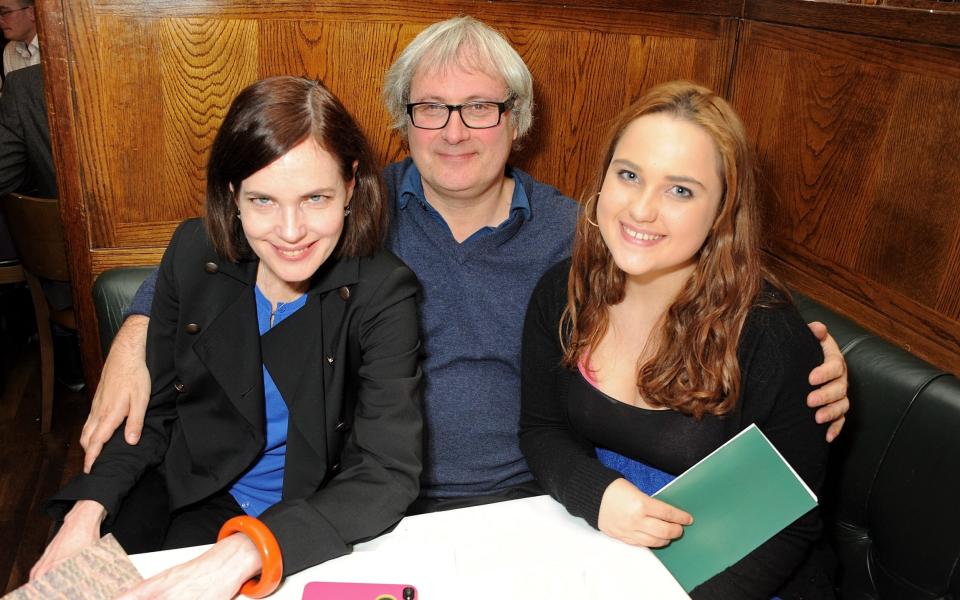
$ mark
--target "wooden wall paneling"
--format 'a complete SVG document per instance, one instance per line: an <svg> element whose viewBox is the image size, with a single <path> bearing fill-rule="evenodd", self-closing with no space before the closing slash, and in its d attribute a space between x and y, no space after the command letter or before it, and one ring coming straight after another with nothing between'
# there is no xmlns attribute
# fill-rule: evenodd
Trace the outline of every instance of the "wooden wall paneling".
<svg viewBox="0 0 960 600"><path fill-rule="evenodd" d="M344 103L364 129L378 159L384 165L404 155L399 138L389 129L389 119L380 96L384 73L395 57L423 27L419 25L410 26L397 23L321 21L300 22L268 20L261 22L261 46L271 50L260 54L260 76L284 74L301 75L322 80Z"/></svg>
<svg viewBox="0 0 960 600"><path fill-rule="evenodd" d="M793 285L854 318L877 333L954 373L960 372L960 326L957 251L960 246L960 204L955 203L960 174L954 160L960 116L952 107L960 106L960 51L798 28L748 22L743 29L733 84L733 99L755 141L766 182L767 247Z"/></svg>
<svg viewBox="0 0 960 600"><path fill-rule="evenodd" d="M576 197L593 174L595 156L600 152L599 143L608 120L619 110L625 86L629 56L629 39L626 35L585 32L511 30L507 32L533 73L535 84L535 121L522 152L514 157L514 162L540 179L553 185L568 195Z"/></svg>
<svg viewBox="0 0 960 600"><path fill-rule="evenodd" d="M99 202L91 202L91 218L102 225L97 230L99 235L92 240L92 247L109 247L133 245L123 230L125 224L158 221L166 202L147 201L161 191L160 181L150 176L158 173L154 163L162 154L162 122L151 108L160 94L161 81L157 57L159 45L157 31L147 20L102 16L96 18L97 36L97 63L79 67L86 77L92 68L96 68L99 76L100 95L108 90L109 104L103 107L104 117L97 125L102 131L104 146L97 150L104 154L103 171L89 170L109 187Z"/></svg>
<svg viewBox="0 0 960 600"><path fill-rule="evenodd" d="M73 50L68 42L68 28L81 28L91 25L81 3L62 0L40 0L36 3L37 21L41 44L47 109L51 135L51 146L57 173L60 215L63 224L71 277L85 379L93 385L98 381L100 365L98 333L90 293L91 269L86 254L90 241L87 208L84 204L81 185L80 144L75 126L77 117L72 93L74 74L70 60Z"/></svg>
<svg viewBox="0 0 960 600"><path fill-rule="evenodd" d="M638 11L692 15L737 17L741 14L743 0L717 0L710 2L699 0L546 0L500 0L493 2L486 0L381 0L362 2L347 0L330 0L323 2L311 2L307 0L273 0L267 3L260 0L94 0L97 9L117 15L134 16L142 15L179 17L203 15L230 18L255 16L262 19L283 19L308 20L332 16L345 19L402 23L417 22L431 23L460 13L471 14L487 21L494 14L523 21L533 13L576 15L586 10L599 9L611 14L624 11Z"/></svg>
<svg viewBox="0 0 960 600"><path fill-rule="evenodd" d="M162 184L164 219L178 221L202 213L205 184L206 161L216 133L234 96L249 83L258 78L258 27L256 21L243 19L162 19L156 23L160 30L161 55L155 58L160 63L161 91L159 114L163 121L162 152L154 174Z"/></svg>
<svg viewBox="0 0 960 600"><path fill-rule="evenodd" d="M944 274L936 298L936 305L942 313L955 320L960 321L960 293L957 293L957 287L960 287L960 235L954 235L953 243L946 255L946 261L943 267ZM953 158L944 163L950 165L956 163L956 152L954 152ZM953 189L960 190L960 185L954 184Z"/></svg>
<svg viewBox="0 0 960 600"><path fill-rule="evenodd" d="M700 0L574 0L563 2L566 6L620 9L641 10L651 12L656 12L738 17L741 13L743 0L714 0L707 2Z"/></svg>
<svg viewBox="0 0 960 600"><path fill-rule="evenodd" d="M960 314L948 308L960 298L960 275L955 262L951 273L951 253L960 242L960 203L956 200L960 187L960 168L956 167L959 118L955 110L960 104L960 78L949 80L906 73L901 76L899 84L888 98L889 117L875 153L876 165L877 199L863 233L863 247L854 268L865 276L884 283L888 287L927 306L960 324Z"/></svg>
<svg viewBox="0 0 960 600"><path fill-rule="evenodd" d="M655 36L641 38L631 37L631 49L628 87L623 98L623 107L638 99L651 87L657 84L676 79L689 79L712 89L721 94L725 94L729 78L738 22L732 18L723 21L717 37L712 39L685 37L670 38Z"/></svg>
<svg viewBox="0 0 960 600"><path fill-rule="evenodd" d="M929 9L895 7L874 5L852 4L830 0L744 0L743 19L761 21L866 35L896 40L947 46L960 46L960 15L955 9L940 11Z"/></svg>
<svg viewBox="0 0 960 600"><path fill-rule="evenodd" d="M90 198L109 199L112 182L108 175L111 170L109 124L114 116L115 93L107 94L103 77L107 72L101 60L99 26L97 16L89 0L70 1L62 0L68 25L66 31L70 52L65 58L70 66L70 88L64 100L73 104L74 120L71 124L76 142L75 153L72 157L80 167L78 180L68 182L69 187L76 187L80 193L74 199L86 212L85 224L89 237L89 247L115 246L112 209L107 202L89 202ZM125 54L105 57L107 61L124 61Z"/></svg>

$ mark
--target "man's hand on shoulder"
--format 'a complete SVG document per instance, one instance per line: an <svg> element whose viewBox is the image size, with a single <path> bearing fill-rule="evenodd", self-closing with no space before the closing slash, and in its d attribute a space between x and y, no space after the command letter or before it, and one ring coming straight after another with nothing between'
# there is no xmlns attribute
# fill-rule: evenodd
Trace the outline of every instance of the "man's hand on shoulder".
<svg viewBox="0 0 960 600"><path fill-rule="evenodd" d="M133 446L139 441L151 390L151 381L145 360L146 337L149 318L142 315L132 315L126 319L118 331L104 365L88 418L83 427L80 442L85 451L83 471L87 474L106 443L125 418L125 440Z"/></svg>
<svg viewBox="0 0 960 600"><path fill-rule="evenodd" d="M809 377L810 385L819 386L808 395L807 406L818 409L815 416L817 423L830 423L826 436L827 442L832 442L839 434L845 422L845 416L851 405L847 396L848 382L846 363L838 345L823 323L815 321L807 325L820 342L824 357L824 363L813 370Z"/></svg>

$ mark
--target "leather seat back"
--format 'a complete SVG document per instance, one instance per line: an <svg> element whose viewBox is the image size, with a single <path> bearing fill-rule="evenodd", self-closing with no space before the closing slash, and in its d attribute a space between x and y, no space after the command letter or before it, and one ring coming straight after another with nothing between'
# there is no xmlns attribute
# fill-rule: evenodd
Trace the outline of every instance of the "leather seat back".
<svg viewBox="0 0 960 600"><path fill-rule="evenodd" d="M960 585L960 380L871 334L829 310L798 295L794 299L806 319L823 321L842 348L848 365L852 407L844 430L831 449L828 483L821 500L828 529L840 561L839 588L842 598L926 599L959 597Z"/></svg>

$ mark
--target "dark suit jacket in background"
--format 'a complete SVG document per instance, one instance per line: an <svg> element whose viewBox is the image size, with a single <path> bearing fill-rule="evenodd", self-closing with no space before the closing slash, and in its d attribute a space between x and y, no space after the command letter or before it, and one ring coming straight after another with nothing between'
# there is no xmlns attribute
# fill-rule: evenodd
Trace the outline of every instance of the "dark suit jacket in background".
<svg viewBox="0 0 960 600"><path fill-rule="evenodd" d="M9 192L18 192L34 196L57 198L57 188L52 156L50 136L45 104L43 78L40 64L13 71L7 76L0 99L0 199ZM16 257L4 215L0 210L0 259L7 259ZM58 309L69 305L69 300L53 302ZM64 296L69 299L69 288Z"/></svg>
<svg viewBox="0 0 960 600"><path fill-rule="evenodd" d="M282 550L285 575L349 552L353 543L372 538L395 524L418 494L422 452L421 384L415 276L401 261L385 250L370 258L329 259L313 278L306 305L259 337L254 291L258 260L225 263L214 254L200 220L193 219L178 227L161 263L149 329L147 350L153 390L140 443L132 447L123 442L121 426L88 475L76 478L52 500L52 513L63 513L75 499L99 500L112 515L140 475L148 468L162 462L172 509L191 504L227 488L258 459L266 441L262 365L268 367L290 412L282 500L259 516L275 535Z"/></svg>
<svg viewBox="0 0 960 600"><path fill-rule="evenodd" d="M43 76L40 64L13 71L7 75L0 100L0 196L13 192L48 198L56 198L58 194L51 149L50 134L45 104Z"/></svg>

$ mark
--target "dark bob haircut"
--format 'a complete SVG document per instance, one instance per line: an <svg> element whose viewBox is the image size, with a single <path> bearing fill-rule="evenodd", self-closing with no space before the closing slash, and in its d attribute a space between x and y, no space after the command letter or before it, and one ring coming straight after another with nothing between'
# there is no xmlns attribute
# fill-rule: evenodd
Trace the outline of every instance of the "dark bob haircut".
<svg viewBox="0 0 960 600"><path fill-rule="evenodd" d="M331 256L338 258L370 255L381 247L386 230L388 214L385 204L385 191L379 170L363 132L340 101L318 81L288 76L278 76L260 80L243 89L233 101L213 143L207 169L206 214L205 222L208 234L218 254L229 262L249 257L252 253L237 217L236 198L245 179L278 159L310 137L337 162L344 182L356 181L350 204L351 214L345 221L343 232Z"/></svg>

